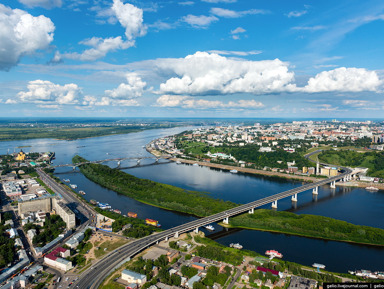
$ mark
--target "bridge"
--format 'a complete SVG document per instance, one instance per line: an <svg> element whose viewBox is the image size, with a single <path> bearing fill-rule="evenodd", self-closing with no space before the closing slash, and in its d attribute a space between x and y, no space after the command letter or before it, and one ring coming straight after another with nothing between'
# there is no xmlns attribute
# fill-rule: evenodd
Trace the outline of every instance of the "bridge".
<svg viewBox="0 0 384 289"><path fill-rule="evenodd" d="M200 227L216 222L222 222L228 224L229 218L246 212L253 213L255 209L271 203L273 208L277 208L278 201L284 198L291 197L293 202L297 202L299 193L306 191L311 190L314 195L318 195L318 187L323 185L330 184L331 188L335 188L336 181L340 180L345 181L349 181L353 172L351 169L342 167L342 173L336 176L321 180L314 183L309 183L297 188L292 189L273 195L245 204L236 207L213 215L192 221L172 228L134 241L123 246L113 251L100 260L91 268L83 272L80 278L75 284L77 288L90 288L94 289L99 287L106 276L114 270L122 265L132 257L152 245L164 240L167 240L172 237L178 238L180 234L192 231L198 232Z"/></svg>
<svg viewBox="0 0 384 289"><path fill-rule="evenodd" d="M77 164L72 163L68 164L62 164L49 166L52 168L67 167L73 167L75 170L75 168L85 164L100 164L106 162L117 162L117 166L120 167L121 162L125 160L137 160L138 165L142 159L155 159L155 162L159 162L157 161L161 158L159 157L124 157L122 158L112 158L100 160L89 161L76 163ZM165 157L160 157L163 158Z"/></svg>

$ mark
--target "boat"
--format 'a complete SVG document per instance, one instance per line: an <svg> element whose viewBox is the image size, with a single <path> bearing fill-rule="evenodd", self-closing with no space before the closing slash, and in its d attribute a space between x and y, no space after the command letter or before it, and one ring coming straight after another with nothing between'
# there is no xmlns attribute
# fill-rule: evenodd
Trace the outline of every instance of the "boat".
<svg viewBox="0 0 384 289"><path fill-rule="evenodd" d="M107 209L111 209L111 206L107 203L102 203L98 202L97 204L99 208L103 209L103 210Z"/></svg>
<svg viewBox="0 0 384 289"><path fill-rule="evenodd" d="M239 250L243 248L243 246L238 243L231 243L229 246L232 248L239 249Z"/></svg>
<svg viewBox="0 0 384 289"><path fill-rule="evenodd" d="M238 173L238 171L234 169L230 170L230 173Z"/></svg>
<svg viewBox="0 0 384 289"><path fill-rule="evenodd" d="M145 221L147 225L149 225L157 227L161 227L161 226L158 222L157 220L150 219L146 218Z"/></svg>
<svg viewBox="0 0 384 289"><path fill-rule="evenodd" d="M128 217L133 218L137 218L137 213L132 212L128 212L127 215Z"/></svg>
<svg viewBox="0 0 384 289"><path fill-rule="evenodd" d="M379 189L375 187L371 186L370 187L366 187L366 190L371 191L378 191Z"/></svg>
<svg viewBox="0 0 384 289"><path fill-rule="evenodd" d="M70 184L70 186L72 189L76 189L77 187L77 185L75 184Z"/></svg>
<svg viewBox="0 0 384 289"><path fill-rule="evenodd" d="M117 209L111 209L112 212L116 213L121 214L121 211Z"/></svg>
<svg viewBox="0 0 384 289"><path fill-rule="evenodd" d="M198 164L196 163L194 163L193 166L198 166Z"/></svg>
<svg viewBox="0 0 384 289"><path fill-rule="evenodd" d="M207 228L205 229L212 231L216 230L215 229L212 225L208 225L204 227Z"/></svg>
<svg viewBox="0 0 384 289"><path fill-rule="evenodd" d="M92 205L96 205L97 203L97 201L93 199L91 199L90 202Z"/></svg>
<svg viewBox="0 0 384 289"><path fill-rule="evenodd" d="M64 182L69 183L70 181L70 179L63 179Z"/></svg>
<svg viewBox="0 0 384 289"><path fill-rule="evenodd" d="M79 194L83 195L87 194L82 190L81 191L80 189Z"/></svg>
<svg viewBox="0 0 384 289"><path fill-rule="evenodd" d="M282 258L283 256L282 254L275 250L267 250L265 253L265 255L270 256L271 259L276 257L278 258Z"/></svg>
<svg viewBox="0 0 384 289"><path fill-rule="evenodd" d="M180 161L176 161L176 164L181 164L181 162Z"/></svg>

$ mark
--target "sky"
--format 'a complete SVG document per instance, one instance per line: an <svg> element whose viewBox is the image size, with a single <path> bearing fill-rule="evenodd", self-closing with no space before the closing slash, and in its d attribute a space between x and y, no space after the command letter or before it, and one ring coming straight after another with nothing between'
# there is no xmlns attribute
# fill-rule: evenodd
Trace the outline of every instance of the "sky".
<svg viewBox="0 0 384 289"><path fill-rule="evenodd" d="M274 118L278 117L301 118L382 118L384 114L384 0L312 0L308 1L290 0L154 0L0 0L0 113L2 117L223 117Z"/></svg>

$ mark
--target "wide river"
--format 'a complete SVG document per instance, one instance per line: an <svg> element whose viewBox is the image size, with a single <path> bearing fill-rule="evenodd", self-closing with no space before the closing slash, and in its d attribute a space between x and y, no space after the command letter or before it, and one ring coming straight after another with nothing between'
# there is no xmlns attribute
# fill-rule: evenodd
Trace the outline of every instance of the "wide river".
<svg viewBox="0 0 384 289"><path fill-rule="evenodd" d="M246 230L234 230L227 232L214 223L215 232L210 235L220 244L240 243L247 249L263 253L269 249L276 249L284 255L283 259L311 266L314 262L326 265L326 270L344 272L348 270L365 269L376 271L384 271L384 247L359 245L272 233ZM245 174L232 174L226 171L188 165L178 165L174 163L168 163L124 169L126 172L136 176L192 190L209 192L213 197L240 203L245 203L302 185L298 182ZM125 157L152 157L143 147L153 139L178 133L189 128L171 128L145 131L123 135L117 135L68 141L44 139L4 142L0 142L0 155L19 150L18 146L24 146L23 151L53 151L57 154L53 164L70 164L73 156L78 154L89 160L98 160ZM277 210L292 210L299 214L316 214L347 221L355 224L372 226L384 229L384 191L371 193L363 189L353 188L341 188L331 189L326 185L319 189L318 199L314 200L310 191L299 194L298 203L294 209L289 198L279 201ZM85 198L109 203L112 207L120 210L125 214L130 211L137 213L139 218L150 218L158 220L165 229L193 220L196 217L164 210L146 205L106 189L88 180L80 172L73 172L71 167L56 168L57 176L63 179L67 178L80 189L86 192ZM126 160L121 163L121 167L136 166L136 160ZM155 159L142 159L141 165L154 163ZM110 167L117 167L117 162L109 162Z"/></svg>

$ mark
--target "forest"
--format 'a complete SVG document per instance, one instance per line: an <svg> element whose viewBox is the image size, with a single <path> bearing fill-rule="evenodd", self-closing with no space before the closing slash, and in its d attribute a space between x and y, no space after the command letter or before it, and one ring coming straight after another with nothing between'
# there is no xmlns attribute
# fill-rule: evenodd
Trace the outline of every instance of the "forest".
<svg viewBox="0 0 384 289"><path fill-rule="evenodd" d="M352 224L347 222L326 217L320 216L303 214L299 215L290 212L282 211L277 211L262 209L258 209L252 214L244 214L230 219L230 226L260 230L274 231L302 236L333 240L368 244L373 245L384 245L384 230L377 228Z"/></svg>
<svg viewBox="0 0 384 289"><path fill-rule="evenodd" d="M121 171L117 169L113 169L105 165L95 164L85 164L80 166L81 172L90 180L102 186L147 204L170 210L186 213L193 215L202 217L211 215L237 206L237 204L227 201L212 198L208 193L185 190L181 188L144 179L141 179ZM76 155L73 159L74 163L86 161L86 160Z"/></svg>

